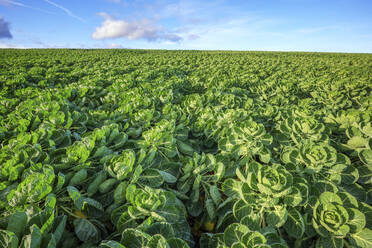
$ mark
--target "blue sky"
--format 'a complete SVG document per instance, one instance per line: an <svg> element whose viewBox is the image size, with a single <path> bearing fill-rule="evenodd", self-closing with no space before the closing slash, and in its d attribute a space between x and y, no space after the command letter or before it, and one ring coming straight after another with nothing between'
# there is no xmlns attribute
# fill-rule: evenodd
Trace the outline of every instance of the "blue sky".
<svg viewBox="0 0 372 248"><path fill-rule="evenodd" d="M126 48L183 49L242 50L301 51L348 52L365 52L372 53L372 1L368 0L228 0L201 1L187 0L172 1L168 0L12 0L0 0L0 47L39 48L65 47L70 48Z"/></svg>

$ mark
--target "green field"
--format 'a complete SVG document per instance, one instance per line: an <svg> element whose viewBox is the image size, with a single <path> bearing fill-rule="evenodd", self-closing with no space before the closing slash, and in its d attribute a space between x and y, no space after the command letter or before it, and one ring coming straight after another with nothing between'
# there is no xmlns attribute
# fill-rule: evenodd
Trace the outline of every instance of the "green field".
<svg viewBox="0 0 372 248"><path fill-rule="evenodd" d="M132 50L71 50L67 49L25 50L1 49L0 57L0 247L43 247L158 248L200 247L205 248L298 247L311 248L372 247L372 54L199 51Z"/></svg>

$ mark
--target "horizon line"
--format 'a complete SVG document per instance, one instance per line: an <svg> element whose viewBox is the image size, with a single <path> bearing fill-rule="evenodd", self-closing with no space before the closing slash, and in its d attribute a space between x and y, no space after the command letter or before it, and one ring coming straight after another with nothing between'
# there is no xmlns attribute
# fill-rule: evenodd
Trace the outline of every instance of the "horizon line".
<svg viewBox="0 0 372 248"><path fill-rule="evenodd" d="M161 51L191 51L220 52L261 52L294 53L320 53L343 54L372 54L372 52L356 52L334 51L316 51L288 50L241 50L221 49L169 49L161 48L163 49L155 48L83 48L79 47L73 48L64 47L56 48L49 47L43 48L30 47L26 48L18 47L4 47L0 49L1 50L138 50Z"/></svg>

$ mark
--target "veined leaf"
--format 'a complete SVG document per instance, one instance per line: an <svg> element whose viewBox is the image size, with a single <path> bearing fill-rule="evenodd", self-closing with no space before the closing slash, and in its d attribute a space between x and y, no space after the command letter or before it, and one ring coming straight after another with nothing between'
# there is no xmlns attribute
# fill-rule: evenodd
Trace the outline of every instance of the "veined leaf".
<svg viewBox="0 0 372 248"><path fill-rule="evenodd" d="M303 218L301 214L294 208L289 208L288 211L288 215L287 220L283 226L289 236L293 237L297 239L300 239L303 235L305 231L305 226Z"/></svg>
<svg viewBox="0 0 372 248"><path fill-rule="evenodd" d="M18 239L16 235L12 232L10 231L0 230L0 245L3 247L13 248L17 248L18 246Z"/></svg>
<svg viewBox="0 0 372 248"><path fill-rule="evenodd" d="M128 228L122 233L122 237L120 243L124 245L127 248L132 248L145 247L147 242L150 237L149 235L136 229Z"/></svg>
<svg viewBox="0 0 372 248"><path fill-rule="evenodd" d="M8 224L7 231L14 233L18 238L20 240L21 240L22 234L24 231L26 227L27 223L27 216L25 212L21 212L19 211L15 213L9 218Z"/></svg>
<svg viewBox="0 0 372 248"><path fill-rule="evenodd" d="M110 240L108 241L104 241L100 243L99 248L125 248L125 246L116 241Z"/></svg>
<svg viewBox="0 0 372 248"><path fill-rule="evenodd" d="M80 218L79 219L75 219L73 223L74 225L74 230L76 235L81 241L86 242L91 241L95 241L99 239L99 232L97 229L89 220Z"/></svg>
<svg viewBox="0 0 372 248"><path fill-rule="evenodd" d="M328 238L321 237L318 241L317 239L316 247L319 248L343 248L344 246L344 244L343 239L332 237L326 237Z"/></svg>
<svg viewBox="0 0 372 248"><path fill-rule="evenodd" d="M360 247L365 248L372 247L372 231L369 229L366 228L361 231L355 234L352 234L351 237L353 242Z"/></svg>

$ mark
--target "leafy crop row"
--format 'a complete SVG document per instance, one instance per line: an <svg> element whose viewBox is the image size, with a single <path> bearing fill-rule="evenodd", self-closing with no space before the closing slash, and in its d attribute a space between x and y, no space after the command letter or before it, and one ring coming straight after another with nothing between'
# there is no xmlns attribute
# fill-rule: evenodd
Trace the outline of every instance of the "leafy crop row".
<svg viewBox="0 0 372 248"><path fill-rule="evenodd" d="M172 51L116 50L0 50L0 247L49 247L149 248L198 247L206 248L295 247L372 247L372 59L371 55L349 54Z"/></svg>

